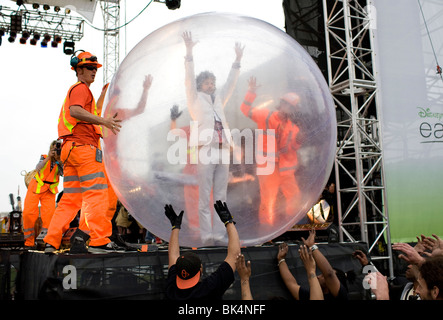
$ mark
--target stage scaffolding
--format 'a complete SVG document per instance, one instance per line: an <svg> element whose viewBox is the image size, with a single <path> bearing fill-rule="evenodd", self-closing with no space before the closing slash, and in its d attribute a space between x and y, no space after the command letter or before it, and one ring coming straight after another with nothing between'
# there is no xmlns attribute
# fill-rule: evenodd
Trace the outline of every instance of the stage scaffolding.
<svg viewBox="0 0 443 320"><path fill-rule="evenodd" d="M104 48L103 46L104 53L103 83L105 84L111 81L113 76L117 70L120 62L119 59L120 33L119 31L120 27L120 0L101 0L100 5L102 12L104 24Z"/></svg>
<svg viewBox="0 0 443 320"><path fill-rule="evenodd" d="M382 142L380 130L381 112L378 107L378 92L373 30L376 26L376 12L371 0L283 0L287 33L294 37L311 55L318 64L328 82L336 106L337 124L337 145L334 172L337 194L337 207L340 242L366 242L372 259L384 264L389 271L389 276L393 278L393 264L389 225L388 210L384 182Z"/></svg>

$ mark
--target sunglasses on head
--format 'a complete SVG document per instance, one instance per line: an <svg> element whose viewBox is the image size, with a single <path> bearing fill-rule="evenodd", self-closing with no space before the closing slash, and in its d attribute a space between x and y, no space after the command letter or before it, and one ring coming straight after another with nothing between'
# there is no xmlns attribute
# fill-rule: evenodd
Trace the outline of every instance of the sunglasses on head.
<svg viewBox="0 0 443 320"><path fill-rule="evenodd" d="M84 62L86 61L97 62L98 60L96 56L92 56L88 58L79 59Z"/></svg>

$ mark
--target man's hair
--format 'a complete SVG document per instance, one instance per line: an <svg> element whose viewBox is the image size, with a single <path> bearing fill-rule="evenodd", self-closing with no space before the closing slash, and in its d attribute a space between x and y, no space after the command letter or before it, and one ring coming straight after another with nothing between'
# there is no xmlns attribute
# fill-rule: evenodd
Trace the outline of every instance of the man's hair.
<svg viewBox="0 0 443 320"><path fill-rule="evenodd" d="M196 81L197 91L199 91L201 90L201 86L204 81L209 78L213 79L215 83L216 79L215 75L212 72L208 71L203 71L196 77Z"/></svg>
<svg viewBox="0 0 443 320"><path fill-rule="evenodd" d="M419 268L420 273L422 277L426 283L428 290L431 290L434 286L439 288L438 298L443 298L443 255L439 255L433 257L427 258L423 264Z"/></svg>

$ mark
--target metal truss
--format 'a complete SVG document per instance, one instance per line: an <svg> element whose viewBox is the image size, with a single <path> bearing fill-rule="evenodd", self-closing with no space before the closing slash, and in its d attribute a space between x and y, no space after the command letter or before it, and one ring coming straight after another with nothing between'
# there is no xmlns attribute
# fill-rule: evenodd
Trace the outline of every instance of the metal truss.
<svg viewBox="0 0 443 320"><path fill-rule="evenodd" d="M41 35L47 34L54 38L57 36L63 39L71 41L78 41L83 37L84 29L84 21L82 18L71 15L64 12L52 12L33 10L27 10L23 5L23 9L15 10L5 7L0 8L0 30L6 33L16 32L17 33L26 31L30 34L35 34L37 33Z"/></svg>
<svg viewBox="0 0 443 320"><path fill-rule="evenodd" d="M371 9L374 8L370 0L323 0L323 5L329 86L337 107L338 139L335 167L337 193L337 206L339 218L340 241L362 241L367 243L372 260L387 260L390 276L394 276L388 214L384 181L382 144L379 126L381 113L377 106L378 88L376 78L376 68L373 47L372 22Z"/></svg>
<svg viewBox="0 0 443 320"><path fill-rule="evenodd" d="M103 75L103 84L109 83L117 70L120 62L119 59L120 33L119 35L120 23L120 0L101 0L100 5L102 10L104 25L104 52Z"/></svg>

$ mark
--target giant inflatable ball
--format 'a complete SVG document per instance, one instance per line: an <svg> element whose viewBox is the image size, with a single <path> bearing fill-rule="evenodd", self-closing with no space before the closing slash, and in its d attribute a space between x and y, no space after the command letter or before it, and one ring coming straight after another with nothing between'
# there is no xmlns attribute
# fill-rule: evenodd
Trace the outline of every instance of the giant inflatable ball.
<svg viewBox="0 0 443 320"><path fill-rule="evenodd" d="M121 119L122 129L117 135L104 127L104 160L110 182L119 199L134 218L153 234L168 242L172 226L165 214L165 204L172 205L177 215L184 210L179 239L181 246L195 247L227 245L228 240L225 226L214 208L214 204L219 200L226 205L233 218L243 247L262 244L280 235L302 219L318 200L331 172L336 147L336 123L333 102L323 75L309 54L292 38L274 26L254 18L232 14L207 13L192 16L170 23L146 36L124 59L108 88L104 104L103 116Z"/></svg>

